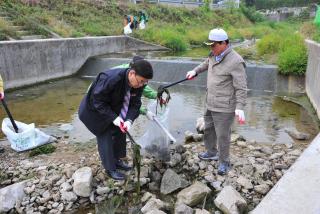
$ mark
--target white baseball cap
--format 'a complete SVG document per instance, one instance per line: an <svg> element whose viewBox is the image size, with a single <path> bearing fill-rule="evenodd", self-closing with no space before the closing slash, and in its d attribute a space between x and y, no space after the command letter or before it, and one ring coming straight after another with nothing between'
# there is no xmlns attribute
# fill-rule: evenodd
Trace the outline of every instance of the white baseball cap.
<svg viewBox="0 0 320 214"><path fill-rule="evenodd" d="M211 45L215 43L213 42L218 42L228 40L228 36L226 32L223 29L219 28L215 28L217 29L212 29L209 33L208 39L209 41L204 43L207 45Z"/></svg>

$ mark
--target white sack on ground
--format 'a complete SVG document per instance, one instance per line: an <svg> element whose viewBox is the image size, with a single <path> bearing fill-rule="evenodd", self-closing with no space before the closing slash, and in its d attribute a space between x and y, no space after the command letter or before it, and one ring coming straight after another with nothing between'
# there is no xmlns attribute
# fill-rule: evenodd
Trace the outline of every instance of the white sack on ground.
<svg viewBox="0 0 320 214"><path fill-rule="evenodd" d="M2 130L3 132L7 137L11 145L11 148L16 151L19 152L35 148L42 145L53 142L54 138L49 135L48 135L36 128L35 127L34 123L30 124L26 124L18 121L15 121L16 124L19 130L18 133L15 132L11 122L9 118L5 118L2 123Z"/></svg>

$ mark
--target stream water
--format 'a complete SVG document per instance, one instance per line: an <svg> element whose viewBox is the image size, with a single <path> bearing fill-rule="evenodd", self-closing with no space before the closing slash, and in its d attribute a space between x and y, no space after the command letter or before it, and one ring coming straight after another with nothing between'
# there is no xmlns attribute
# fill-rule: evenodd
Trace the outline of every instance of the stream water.
<svg viewBox="0 0 320 214"><path fill-rule="evenodd" d="M14 119L26 123L35 123L37 128L42 128L45 132L57 136L68 135L71 142L86 142L95 137L82 125L77 116L77 110L80 102L86 90L92 79L85 79L78 77L71 77L10 92L6 93L6 100ZM260 143L293 143L292 139L283 129L293 127L300 131L310 134L313 138L319 131L317 126L312 118L305 109L298 105L290 102L285 101L278 97L264 92L258 93L253 93L249 92L246 109L246 123L240 126L235 123L234 130L238 133L242 135L248 140L254 140ZM172 134L179 142L183 141L185 131L188 130L195 132L196 119L202 116L204 110L205 100L205 89L201 87L195 87L179 85L170 88L170 93L172 98L168 106L170 110L168 119L169 129ZM136 138L140 137L145 131L148 125L147 117L141 116L135 121L132 133ZM1 110L0 119L6 117L5 112ZM146 105L150 100L143 98L143 104ZM152 88L157 88L158 83L151 83ZM2 134L0 138L5 138Z"/></svg>

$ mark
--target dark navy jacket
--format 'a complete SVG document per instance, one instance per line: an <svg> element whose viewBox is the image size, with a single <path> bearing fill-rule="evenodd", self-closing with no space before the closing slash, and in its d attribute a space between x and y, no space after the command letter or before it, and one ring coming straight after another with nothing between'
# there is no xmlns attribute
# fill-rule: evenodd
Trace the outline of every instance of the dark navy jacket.
<svg viewBox="0 0 320 214"><path fill-rule="evenodd" d="M113 122L120 114L121 109L123 106L123 102L126 91L126 87L128 87L128 82L127 75L129 68L115 68L117 69L112 69L99 73L97 77L90 88L88 92L84 97L80 105L79 110L79 118L94 135L98 136L102 134L107 129L113 127ZM132 122L137 118L139 114L139 110L141 106L141 98L143 87L137 89L131 88L131 92L129 108L127 113L126 120L131 120Z"/></svg>

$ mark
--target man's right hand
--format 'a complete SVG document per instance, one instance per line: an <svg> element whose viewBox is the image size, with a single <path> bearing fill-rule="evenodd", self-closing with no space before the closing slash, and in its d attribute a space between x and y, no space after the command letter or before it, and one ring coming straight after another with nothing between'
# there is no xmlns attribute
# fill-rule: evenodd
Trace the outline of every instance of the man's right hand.
<svg viewBox="0 0 320 214"><path fill-rule="evenodd" d="M4 92L0 92L0 100L3 100L4 98Z"/></svg>
<svg viewBox="0 0 320 214"><path fill-rule="evenodd" d="M189 80L193 79L197 74L196 71L192 70L190 71L188 71L186 75L186 78Z"/></svg>
<svg viewBox="0 0 320 214"><path fill-rule="evenodd" d="M114 125L120 127L121 127L121 124L125 122L123 120L119 115L113 122Z"/></svg>

